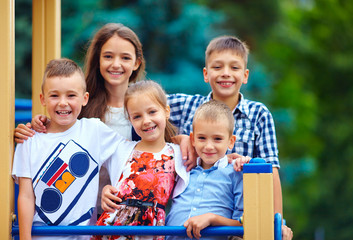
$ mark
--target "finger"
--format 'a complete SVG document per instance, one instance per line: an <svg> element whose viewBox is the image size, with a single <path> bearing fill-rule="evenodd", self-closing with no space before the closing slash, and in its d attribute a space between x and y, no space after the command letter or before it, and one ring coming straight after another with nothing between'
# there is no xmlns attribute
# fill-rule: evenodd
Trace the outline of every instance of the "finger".
<svg viewBox="0 0 353 240"><path fill-rule="evenodd" d="M110 212L114 212L114 208L109 207L109 205L105 204L101 204L101 208L105 211Z"/></svg>
<svg viewBox="0 0 353 240"><path fill-rule="evenodd" d="M24 143L24 140L19 138L16 138L15 136L14 140L17 144L22 143Z"/></svg>
<svg viewBox="0 0 353 240"><path fill-rule="evenodd" d="M29 123L26 123L26 127L30 129L31 131L32 125L31 127L31 123L27 122ZM32 129L32 131L33 131L33 130Z"/></svg>
<svg viewBox="0 0 353 240"><path fill-rule="evenodd" d="M191 240L193 238L192 231L192 226L189 224L187 227L187 235Z"/></svg>
<svg viewBox="0 0 353 240"><path fill-rule="evenodd" d="M193 233L194 237L198 239L200 239L201 235L200 232L200 228L196 226L194 226Z"/></svg>

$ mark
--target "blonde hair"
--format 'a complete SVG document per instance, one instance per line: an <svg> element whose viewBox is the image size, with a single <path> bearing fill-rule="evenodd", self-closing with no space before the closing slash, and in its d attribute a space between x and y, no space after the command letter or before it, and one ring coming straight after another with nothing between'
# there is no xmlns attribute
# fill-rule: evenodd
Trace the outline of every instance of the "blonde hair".
<svg viewBox="0 0 353 240"><path fill-rule="evenodd" d="M153 81L149 80L143 80L145 81L140 81L130 85L127 90L125 94L124 103L125 114L129 117L128 113L127 104L130 99L136 97L147 96L158 104L161 108L166 109L168 108L166 94L165 92L159 84ZM174 137L176 133L176 129L168 119L166 119L165 137L165 141L168 142L172 142L172 137Z"/></svg>
<svg viewBox="0 0 353 240"><path fill-rule="evenodd" d="M216 51L219 52L227 50L229 50L233 51L244 60L245 65L245 69L246 68L248 60L249 49L246 43L242 41L236 37L232 36L219 36L221 37L214 38L208 45L206 49L205 56L205 63L207 67L207 65L208 59L212 53Z"/></svg>
<svg viewBox="0 0 353 240"><path fill-rule="evenodd" d="M235 121L232 113L228 106L224 103L216 100L210 100L210 101L203 104L198 107L194 115L193 122L193 128L195 127L195 123L198 121L203 121L216 122L222 120L226 120L228 125L228 129L230 136L233 135ZM216 128L215 131L217 131Z"/></svg>
<svg viewBox="0 0 353 240"><path fill-rule="evenodd" d="M86 84L83 71L82 70L74 61L66 58L61 58L57 59L54 59L50 61L49 62L46 66L46 67L43 78L42 85L42 93L44 93L43 91L45 83L47 78L56 77L68 77L72 76L75 72L79 73L82 78L82 85L84 93L86 90Z"/></svg>

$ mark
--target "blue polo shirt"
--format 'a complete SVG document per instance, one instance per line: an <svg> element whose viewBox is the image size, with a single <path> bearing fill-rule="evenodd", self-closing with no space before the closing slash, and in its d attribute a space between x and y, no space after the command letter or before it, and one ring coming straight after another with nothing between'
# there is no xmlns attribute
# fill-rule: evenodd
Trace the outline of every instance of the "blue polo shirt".
<svg viewBox="0 0 353 240"><path fill-rule="evenodd" d="M232 219L239 220L243 213L243 176L242 172L237 172L233 169L233 165L228 164L227 156L219 160L209 169L204 169L199 165L191 170L189 184L183 193L174 198L170 212L166 219L166 226L183 226L184 222L191 217L201 215L207 213L212 213ZM224 236L222 237L214 237L206 238L202 237L202 239L228 239ZM182 237L171 236L167 239L179 239Z"/></svg>

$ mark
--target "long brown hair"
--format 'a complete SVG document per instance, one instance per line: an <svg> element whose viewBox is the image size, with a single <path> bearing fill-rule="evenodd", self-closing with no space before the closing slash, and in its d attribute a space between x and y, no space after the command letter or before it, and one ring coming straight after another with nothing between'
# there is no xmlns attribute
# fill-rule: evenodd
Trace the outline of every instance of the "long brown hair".
<svg viewBox="0 0 353 240"><path fill-rule="evenodd" d="M85 60L85 67L84 65L87 89L90 95L90 99L87 105L82 110L78 118L87 117L87 118L94 117L99 118L103 121L105 121L104 116L107 110L108 94L106 87L105 89L104 81L105 81L100 72L100 55L102 47L108 40L116 34L120 37L132 43L135 48L136 60L141 62L140 66L132 74L129 80L130 83L141 80L145 75L145 62L142 49L142 45L137 35L129 28L121 24L115 23L108 23L101 28L94 36L88 48Z"/></svg>
<svg viewBox="0 0 353 240"><path fill-rule="evenodd" d="M162 88L159 84L153 81L149 80L144 80L146 81L140 81L130 85L126 92L124 100L124 105L125 113L128 117L128 113L127 104L130 99L134 97L148 96L152 98L151 99L156 101L163 109L167 109L168 105L167 104L167 99L165 91ZM176 132L176 127L172 125L172 124L167 118L166 120L165 137L165 141L168 142L172 142L172 138L175 136Z"/></svg>

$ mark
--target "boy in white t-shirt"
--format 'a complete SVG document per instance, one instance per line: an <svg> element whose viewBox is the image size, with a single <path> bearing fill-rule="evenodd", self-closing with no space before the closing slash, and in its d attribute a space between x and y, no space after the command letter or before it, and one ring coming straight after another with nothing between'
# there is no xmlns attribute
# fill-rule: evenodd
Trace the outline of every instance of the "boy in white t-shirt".
<svg viewBox="0 0 353 240"><path fill-rule="evenodd" d="M23 143L17 145L14 158L13 170L12 174L15 180L19 185L18 208L20 236L20 240L31 239L31 225L85 225L94 224L96 220L93 214L96 204L98 189L98 174L100 166L113 155L120 143L124 142L123 138L104 124L98 119L77 119L82 107L87 104L89 95L86 91L86 85L81 68L74 62L68 59L56 59L49 62L45 70L40 98L42 105L45 106L51 120L47 133L38 133ZM33 239L89 239L89 236L66 236L46 237L33 237Z"/></svg>

